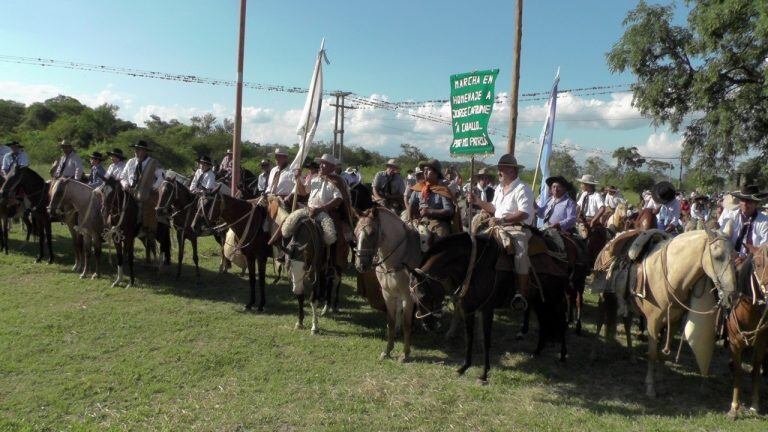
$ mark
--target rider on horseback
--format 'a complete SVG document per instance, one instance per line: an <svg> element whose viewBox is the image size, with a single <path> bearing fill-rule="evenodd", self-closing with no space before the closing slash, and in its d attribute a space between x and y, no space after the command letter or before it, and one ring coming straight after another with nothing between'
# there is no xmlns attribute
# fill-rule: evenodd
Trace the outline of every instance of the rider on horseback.
<svg viewBox="0 0 768 432"><path fill-rule="evenodd" d="M595 191L597 183L592 175L583 175L581 179L576 179L581 185L582 191L577 199L579 211L579 221L590 228L600 223L601 217L605 211L605 204L601 195Z"/></svg>
<svg viewBox="0 0 768 432"><path fill-rule="evenodd" d="M528 255L528 241L531 237L531 231L526 227L532 225L534 218L534 199L532 190L518 178L519 171L523 166L517 163L516 158L511 154L505 154L498 160L498 167L500 182L495 191L492 203L482 201L478 195L470 194L470 201L492 216L489 222L490 227L500 226L511 239L513 243L515 270L517 274L519 295L527 296L530 263ZM508 250L507 245L502 245Z"/></svg>
<svg viewBox="0 0 768 432"><path fill-rule="evenodd" d="M53 176L54 179L65 178L73 178L79 181L82 179L83 173L83 165L79 156L75 153L71 144L65 140L62 140L59 145L62 150L63 154L60 158Z"/></svg>
<svg viewBox="0 0 768 432"><path fill-rule="evenodd" d="M136 155L128 161L125 166L121 175L120 183L125 191L130 193L136 201L139 209L138 214L138 224L142 222L144 215L144 203L149 197L152 190L156 190L162 182L162 174L157 161L149 156L150 149L148 143L143 140L138 140L132 147Z"/></svg>
<svg viewBox="0 0 768 432"><path fill-rule="evenodd" d="M409 203L409 209L411 220L420 220L436 238L447 237L451 232L451 223L455 213L454 196L442 182L442 175L440 162L435 159L420 162L419 167L424 171L425 182L421 184L417 183L411 188L415 192L411 196Z"/></svg>
<svg viewBox="0 0 768 432"><path fill-rule="evenodd" d="M578 212L577 206L574 200L568 195L567 191L572 190L574 186L562 176L556 176L545 179L545 181L550 190L551 195L545 207L538 207L536 214L542 220L544 228L553 228L563 232L572 233L575 226Z"/></svg>
<svg viewBox="0 0 768 432"><path fill-rule="evenodd" d="M276 162L276 166L270 171L266 194L279 197L285 205L289 201L296 184L301 182L295 182L295 174L291 172L288 162L288 154L279 148L274 153Z"/></svg>
<svg viewBox="0 0 768 432"><path fill-rule="evenodd" d="M378 204L387 208L399 215L403 210L403 201L402 197L405 191L405 184L400 175L400 168L395 159L389 159L385 165L386 169L376 174L372 184L372 191L374 199Z"/></svg>
<svg viewBox="0 0 768 432"><path fill-rule="evenodd" d="M651 204L648 206L653 208L657 218L658 228L670 233L674 233L680 224L681 208L681 203L676 197L675 189L671 183L664 181L654 184L651 191L652 197Z"/></svg>
<svg viewBox="0 0 768 432"><path fill-rule="evenodd" d="M29 160L28 156L24 151L24 146L15 140L5 145L10 146L11 151L5 154L2 160L2 166L1 168L3 177L7 177L9 172L11 171L14 166L24 167L29 165Z"/></svg>
<svg viewBox="0 0 768 432"><path fill-rule="evenodd" d="M216 181L215 176L212 170L213 164L211 158L208 156L201 156L197 161L199 166L195 173L190 185L190 192L200 195L213 190L216 186Z"/></svg>
<svg viewBox="0 0 768 432"><path fill-rule="evenodd" d="M724 211L720 217L719 222L721 227L725 227L727 221L731 221L732 225L731 241L737 254L735 265L739 266L746 258L749 253L749 246L757 248L768 242L768 216L758 210L758 204L768 199L768 193L760 191L758 185L741 185L741 189L730 194L739 200L739 208Z"/></svg>

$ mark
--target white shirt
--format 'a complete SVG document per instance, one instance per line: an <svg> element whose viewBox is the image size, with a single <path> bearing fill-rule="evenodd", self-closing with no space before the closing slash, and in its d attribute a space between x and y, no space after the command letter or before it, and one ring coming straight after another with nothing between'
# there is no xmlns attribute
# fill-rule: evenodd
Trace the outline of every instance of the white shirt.
<svg viewBox="0 0 768 432"><path fill-rule="evenodd" d="M276 165L270 172L267 188L267 193L280 196L287 196L291 194L295 186L294 178L289 166L287 166L282 170ZM279 172L279 178L277 178Z"/></svg>
<svg viewBox="0 0 768 432"><path fill-rule="evenodd" d="M2 160L6 154L12 152L12 149L8 146L4 145L0 145L0 160Z"/></svg>
<svg viewBox="0 0 768 432"><path fill-rule="evenodd" d="M122 179L122 175L124 168L126 164L124 160L119 160L119 161L110 165L107 169L105 176L106 179L113 178L119 181Z"/></svg>
<svg viewBox="0 0 768 432"><path fill-rule="evenodd" d="M270 173L262 172L258 177L257 186L259 193L263 193L267 190L268 180L268 174Z"/></svg>
<svg viewBox="0 0 768 432"><path fill-rule="evenodd" d="M753 223L751 237L753 246L758 247L768 243L768 215L758 212L756 217ZM728 220L732 221L732 232L730 240L734 247L743 225L743 219L739 208L734 210L724 210L720 217L719 223L722 228ZM747 253L746 247L744 246L747 242L745 237L741 250L737 252L743 255Z"/></svg>
<svg viewBox="0 0 768 432"><path fill-rule="evenodd" d="M534 199L532 190L518 179L516 179L510 184L506 195L504 192L504 185L500 183L496 186L492 203L495 208L494 218L499 218L521 211L527 213L528 217L522 222L530 226L533 222L535 215L533 208Z"/></svg>
<svg viewBox="0 0 768 432"><path fill-rule="evenodd" d="M333 182L324 177L318 175L311 180L310 187L310 192L308 200L308 206L311 208L316 208L327 204L336 198L342 198L342 194Z"/></svg>
<svg viewBox="0 0 768 432"><path fill-rule="evenodd" d="M62 155L59 159L59 163L55 173L55 178L73 178L79 181L82 177L84 170L82 162L79 156L73 151L68 155Z"/></svg>
<svg viewBox="0 0 768 432"><path fill-rule="evenodd" d="M190 184L190 188L189 188L191 192L201 192L210 191L214 189L216 185L215 176L211 168L210 170L204 172L202 169L197 169Z"/></svg>
<svg viewBox="0 0 768 432"><path fill-rule="evenodd" d="M590 194L582 190L577 200L580 212L582 212L586 218L590 218L594 216L598 213L601 208L605 206L602 196L598 193L594 192Z"/></svg>
<svg viewBox="0 0 768 432"><path fill-rule="evenodd" d="M138 158L133 157L126 163L121 175L121 184L125 187L133 188L137 180L136 175L136 169L138 162ZM162 182L163 176L162 177L163 171L158 167L155 171L155 180L151 189L157 189ZM145 169L151 158L147 157L142 163L142 169Z"/></svg>
<svg viewBox="0 0 768 432"><path fill-rule="evenodd" d="M675 199L667 204L659 204L659 211L657 215L657 220L659 225L659 229L664 229L668 226L676 226L680 225L680 219L681 211L679 199Z"/></svg>
<svg viewBox="0 0 768 432"><path fill-rule="evenodd" d="M614 195L608 194L607 193L604 199L605 206L615 210L618 205L623 202L624 202L624 199L616 193Z"/></svg>
<svg viewBox="0 0 768 432"><path fill-rule="evenodd" d="M11 169L11 166L14 162L14 157L13 153L6 153L2 160L2 173L6 176ZM27 154L21 149L16 156L15 164L19 166L29 166L29 159Z"/></svg>
<svg viewBox="0 0 768 432"><path fill-rule="evenodd" d="M710 213L709 210L705 204L699 205L695 203L691 205L690 215L693 220L699 220L708 221Z"/></svg>

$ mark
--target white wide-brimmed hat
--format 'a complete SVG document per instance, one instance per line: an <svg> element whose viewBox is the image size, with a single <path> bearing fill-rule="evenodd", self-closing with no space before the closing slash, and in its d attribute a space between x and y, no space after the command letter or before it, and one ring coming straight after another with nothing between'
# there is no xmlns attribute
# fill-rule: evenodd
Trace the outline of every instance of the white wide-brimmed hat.
<svg viewBox="0 0 768 432"><path fill-rule="evenodd" d="M576 180L576 181L584 184L597 185L598 183L594 178L592 175L586 174L581 177L581 178Z"/></svg>
<svg viewBox="0 0 768 432"><path fill-rule="evenodd" d="M392 166L396 168L399 168L399 164L398 164L396 159L392 158L386 162L385 166Z"/></svg>
<svg viewBox="0 0 768 432"><path fill-rule="evenodd" d="M283 150L279 148L276 148L274 154L276 156L288 156L288 153Z"/></svg>
<svg viewBox="0 0 768 432"><path fill-rule="evenodd" d="M338 166L339 162L336 158L329 154L323 154L320 158L316 158L314 162L321 163L326 163L334 165L334 166Z"/></svg>

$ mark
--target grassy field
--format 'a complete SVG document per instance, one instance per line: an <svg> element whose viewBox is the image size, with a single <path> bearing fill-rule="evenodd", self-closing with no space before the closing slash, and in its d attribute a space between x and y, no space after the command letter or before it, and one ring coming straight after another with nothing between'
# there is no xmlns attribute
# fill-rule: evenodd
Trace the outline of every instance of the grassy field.
<svg viewBox="0 0 768 432"><path fill-rule="evenodd" d="M534 348L534 338L519 342L514 340L519 315L499 310L494 328L493 365L488 386L477 385L478 368L471 368L466 377L457 377L454 371L461 357L461 341L446 343L440 335L421 332L415 337L414 362L406 364L376 360L384 345L384 318L353 295L352 276L345 279L342 313L321 320L321 335L294 330L296 305L285 282L269 288L267 312L260 314L242 313L248 283L238 275L217 275L214 243L206 240L202 249L204 272L198 283L190 266L179 281L170 272L158 273L140 264L136 288L110 288L112 273L97 280L80 280L70 270L69 241L56 226L56 265L33 264L36 246L22 242L18 227L13 234L12 254L0 258L0 430L405 430L693 431L714 430L765 431L767 423L763 417L732 421L725 419L730 397L727 358L720 350L713 365L714 377L705 380L697 376L690 351L666 373L666 392L655 401L644 397L642 347L636 348L635 363L628 361L620 345L605 346L600 361L587 361L592 337L569 335L570 352L567 364L559 364L555 346L536 359L528 354ZM594 315L594 299L590 297L586 314Z"/></svg>

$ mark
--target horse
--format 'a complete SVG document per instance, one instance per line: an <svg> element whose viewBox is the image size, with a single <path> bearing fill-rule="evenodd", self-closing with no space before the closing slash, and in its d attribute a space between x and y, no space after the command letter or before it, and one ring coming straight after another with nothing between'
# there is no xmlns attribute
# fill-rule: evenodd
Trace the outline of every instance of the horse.
<svg viewBox="0 0 768 432"><path fill-rule="evenodd" d="M171 222L176 231L178 250L177 278L181 276L182 266L184 255L185 241L189 240L192 246L192 256L195 267L196 277L200 277L198 250L198 242L199 232L193 228L192 223L197 210L198 202L198 196L190 192L186 185L173 176L166 176L158 190L158 202L155 210L160 218L166 218ZM222 258L219 269L219 273L226 271L228 262L224 257L222 252ZM219 245L223 245L223 238L215 231L213 235Z"/></svg>
<svg viewBox="0 0 768 432"><path fill-rule="evenodd" d="M114 287L122 283L124 275L123 266L127 260L130 280L127 287L133 286L135 282L134 265L134 246L136 238L140 238L145 246L147 264L153 254L157 259L156 240L160 240L164 264L170 264L170 246L169 229L166 225L157 221L154 213L148 210L154 208L157 198L157 193L152 193L144 205L150 207L141 208L131 192L124 190L120 182L113 178L109 178L96 191L102 198L103 207L102 215L106 229L103 235L105 241L111 241L115 246L117 265L117 276L111 286ZM139 210L143 211L143 221L140 222Z"/></svg>
<svg viewBox="0 0 768 432"><path fill-rule="evenodd" d="M249 302L245 306L245 310L251 311L255 305L258 311L263 312L266 302L265 286L266 282L266 261L271 252L268 246L268 236L263 227L267 216L266 209L255 202L243 200L227 195L221 191L220 185L211 192L199 197L197 210L192 221L193 230L199 225L198 221L202 220L208 227L213 227L214 231L228 231L232 234L225 236L224 245L225 249L230 248L237 254L243 257L245 262L240 264L248 269L250 296ZM258 306L256 302L256 269L257 263L260 295ZM214 226L221 220L223 225Z"/></svg>
<svg viewBox="0 0 768 432"><path fill-rule="evenodd" d="M8 174L5 182L0 189L0 195L5 203L15 199L19 191L23 192L32 205L31 210L33 230L38 237L39 253L35 260L36 264L43 260L45 246L47 246L49 257L48 263L52 264L54 260L51 221L46 209L49 198L49 184L33 170L27 167L14 166Z"/></svg>
<svg viewBox="0 0 768 432"><path fill-rule="evenodd" d="M624 224L624 230L635 229L645 231L658 228L657 218L652 209L644 208L637 213L626 218Z"/></svg>
<svg viewBox="0 0 768 432"><path fill-rule="evenodd" d="M389 358L395 343L397 314L398 310L402 310L404 345L403 354L399 361L404 362L409 360L411 349L411 341L414 305L409 289L409 277L408 268L415 268L420 264L421 258L418 234L392 211L383 207L375 206L363 212L355 228L355 235L357 239L356 256L356 270L362 274L374 269L386 307L387 321L387 347L381 354L380 359Z"/></svg>
<svg viewBox="0 0 768 432"><path fill-rule="evenodd" d="M471 366L474 335L475 313L480 312L482 319L484 358L483 372L478 379L482 383L486 383L490 366L490 355L491 335L494 309L503 305L511 292L510 286L515 286L514 273L495 271L497 261L505 252L495 239L483 234L472 239L469 233L457 233L436 241L423 257L421 265L411 271L410 288L417 310L417 318L432 317L441 313L443 306L443 300L447 293L453 293L459 310L464 316L466 338L465 361L457 371L461 376ZM559 336L561 340L560 361L565 361L567 354L565 339L566 328L564 288L568 278L556 277L543 273L534 278L538 283L538 290L532 289L529 299L537 314L540 326L539 341L533 354L539 355L550 337ZM472 261L472 247L476 248L471 279L466 281L468 269Z"/></svg>
<svg viewBox="0 0 768 432"><path fill-rule="evenodd" d="M51 183L50 201L47 210L52 217L66 213L65 207L71 207L71 211L75 212L77 220L77 225L72 227L74 235L81 236L82 247L80 252L82 267L81 279L86 278L90 271L89 263L92 255L94 257L95 269L92 275L92 279L98 278L100 274L100 263L102 248L103 220L100 216L101 205L100 196L94 193L93 188L83 183L70 179L63 178Z"/></svg>
<svg viewBox="0 0 768 432"><path fill-rule="evenodd" d="M757 248L750 247L751 253L738 270L739 297L727 318L726 324L728 333L728 340L733 366L733 389L732 400L728 416L734 418L739 415L740 407L740 390L742 374L742 353L745 348L752 348L751 374L752 380L752 394L750 411L757 414L759 410L760 387L761 381L760 372L764 365L768 340L768 245Z"/></svg>
<svg viewBox="0 0 768 432"><path fill-rule="evenodd" d="M661 373L660 356L658 345L661 332L666 325L666 341L663 353L668 353L675 325L685 312L701 315L714 316L717 310L718 304L705 310L696 310L693 301L697 298L708 300L706 296L696 296L692 295L695 286L700 284L708 278L717 289L720 299L719 304L729 306L733 301L736 291L736 274L733 262L733 248L727 236L705 230L685 233L667 241L657 244L643 256L640 264L644 277L638 292L634 293L634 304L646 319L648 332L648 367L645 380L647 397L655 397L657 376ZM711 332L714 336L715 329L713 321L710 325L700 325L694 330L700 334ZM700 371L706 375L709 361L699 364ZM700 352L712 351L714 344L714 338L709 346L701 347ZM695 334L688 337L689 341L697 339Z"/></svg>
<svg viewBox="0 0 768 432"><path fill-rule="evenodd" d="M362 183L358 183L351 187L349 191L350 199L350 203L353 209L354 209L359 213L361 213L375 206L374 205L373 197L371 187Z"/></svg>

